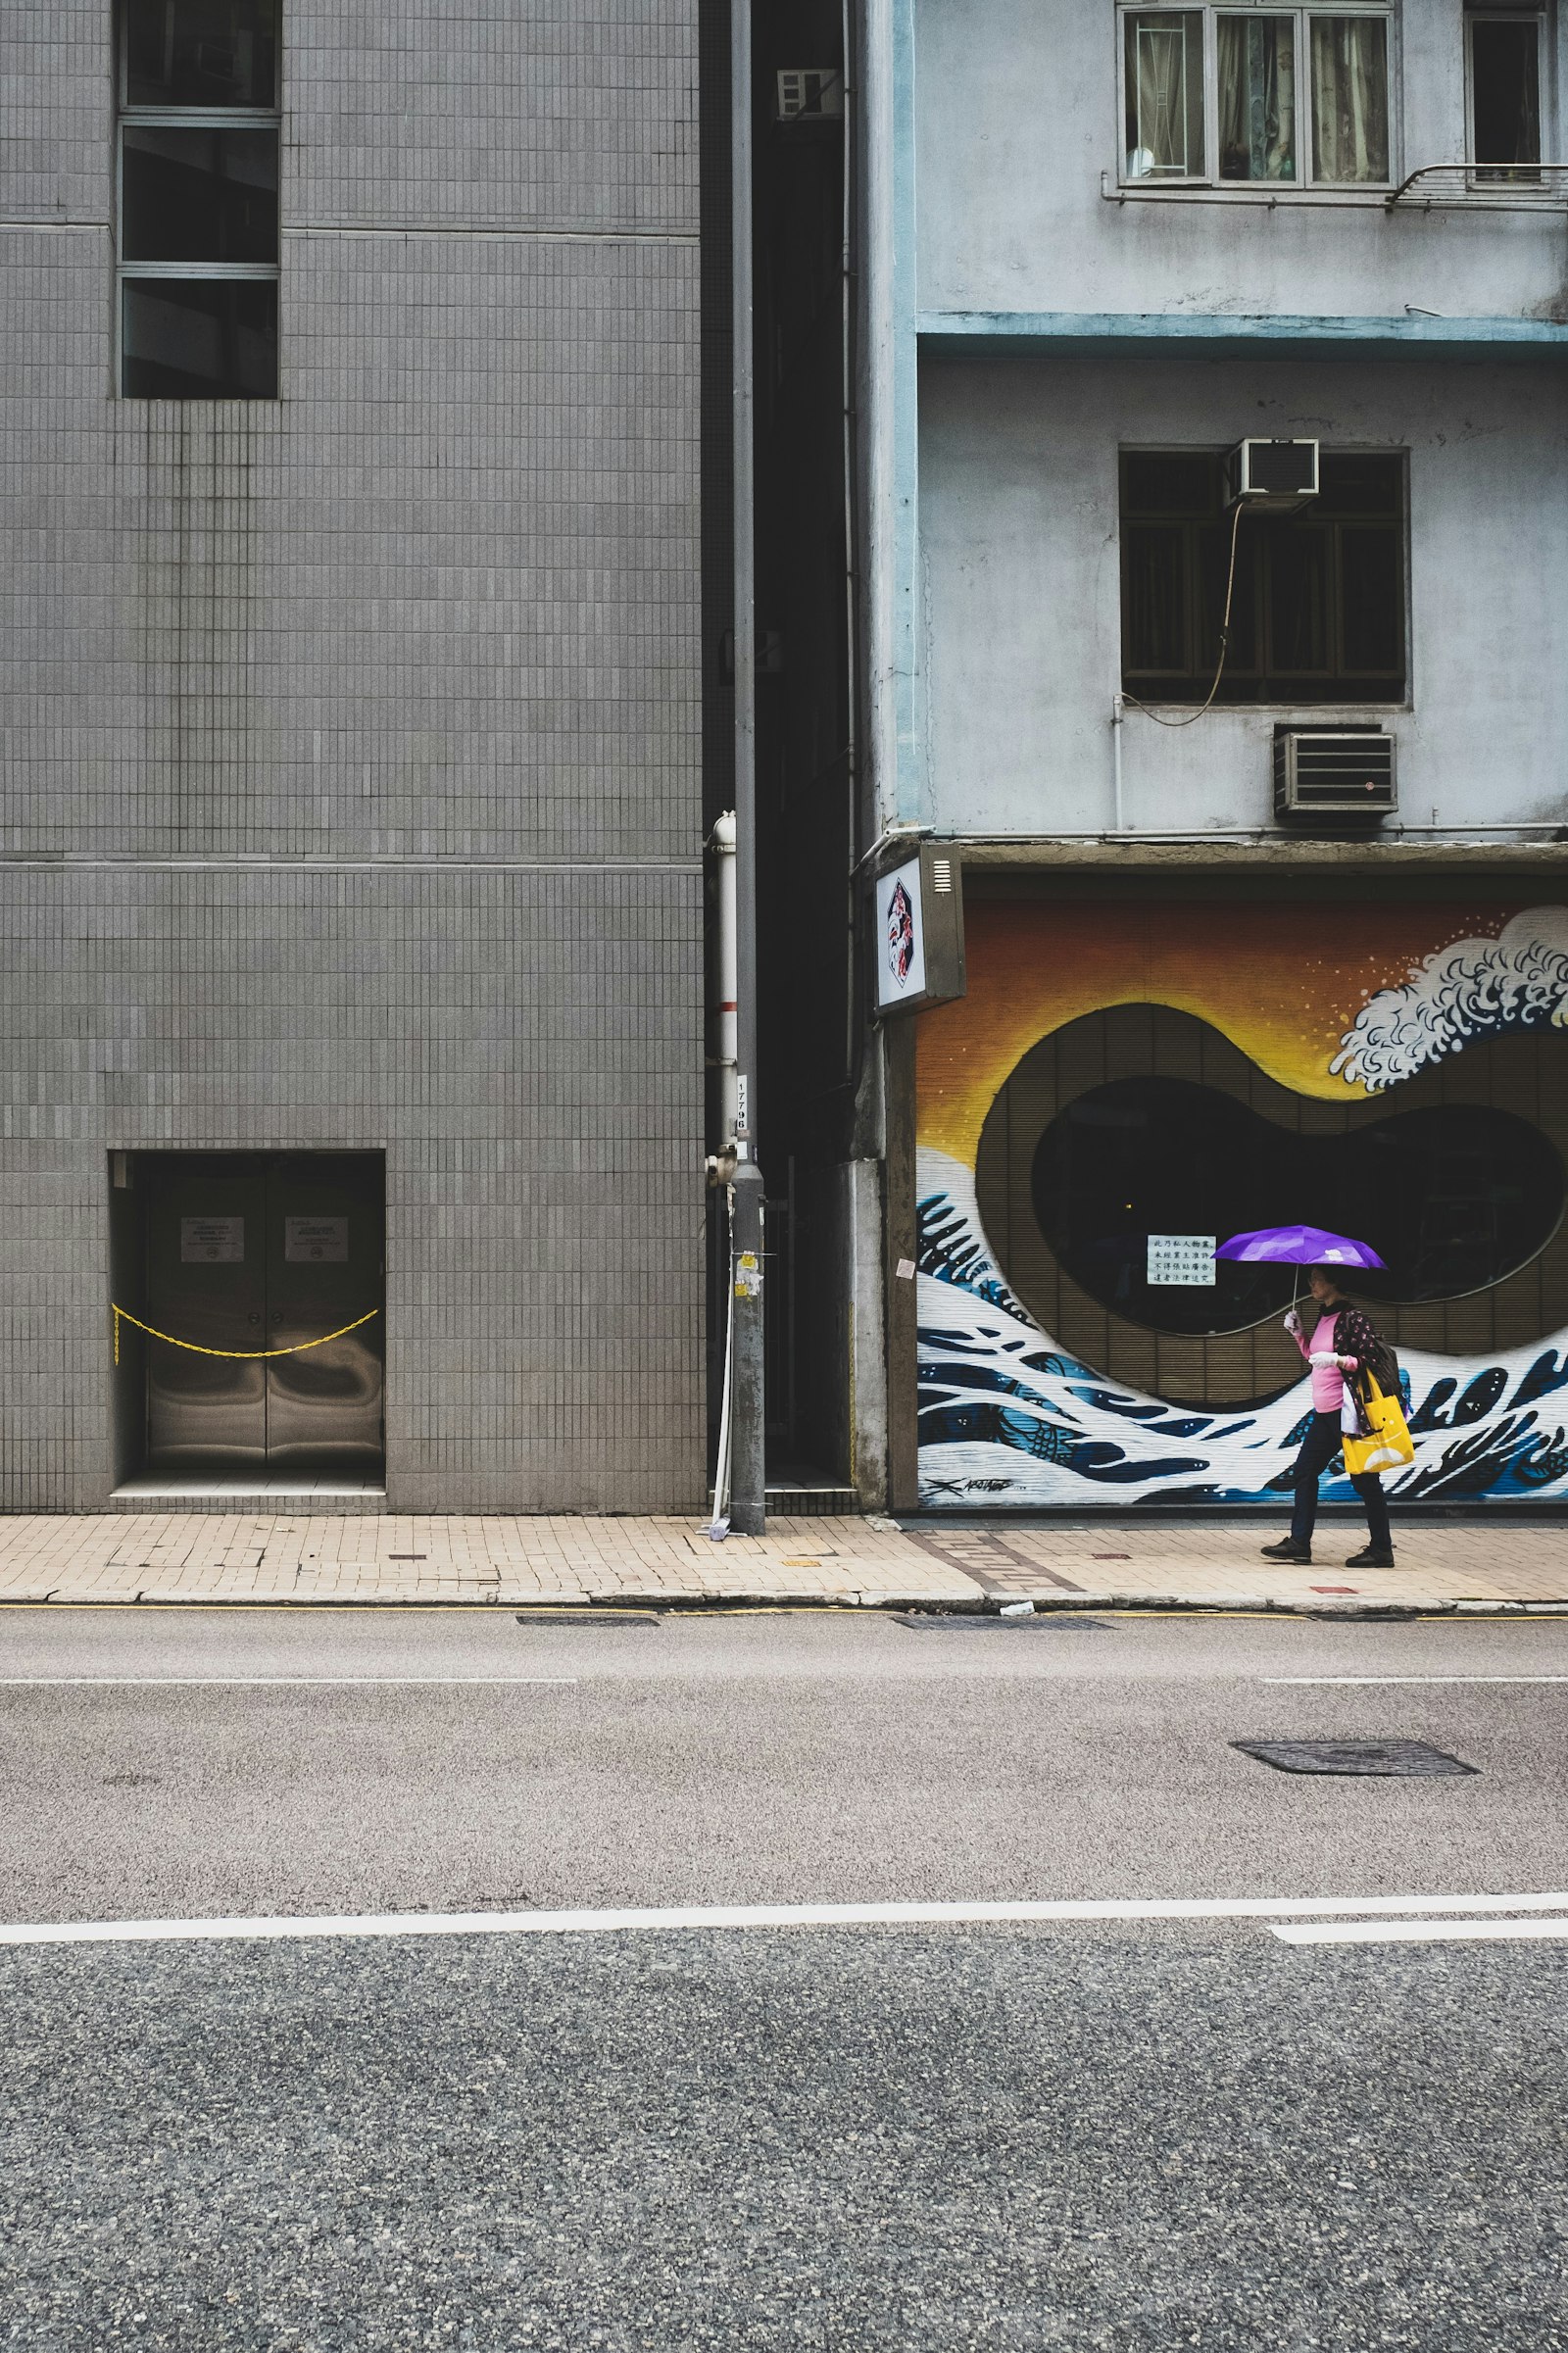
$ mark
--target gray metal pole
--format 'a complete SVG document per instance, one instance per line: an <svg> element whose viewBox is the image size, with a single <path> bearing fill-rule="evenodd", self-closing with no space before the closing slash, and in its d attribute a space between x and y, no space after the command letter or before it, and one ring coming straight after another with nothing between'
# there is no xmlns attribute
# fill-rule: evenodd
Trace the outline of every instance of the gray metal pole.
<svg viewBox="0 0 1568 2353"><path fill-rule="evenodd" d="M735 794L737 930L737 1167L731 1195L731 1275L735 1311L731 1404L732 1428L730 1527L739 1534L761 1534L765 1526L762 1174L757 1160L757 985L755 474L753 310L752 0L731 0L732 270L733 381Z"/></svg>

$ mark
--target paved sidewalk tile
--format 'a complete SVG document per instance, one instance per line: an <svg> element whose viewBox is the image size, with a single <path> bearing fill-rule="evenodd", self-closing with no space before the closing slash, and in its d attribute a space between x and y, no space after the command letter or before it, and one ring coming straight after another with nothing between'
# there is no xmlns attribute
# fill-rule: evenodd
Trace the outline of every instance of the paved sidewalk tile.
<svg viewBox="0 0 1568 2353"><path fill-rule="evenodd" d="M679 1519L272 1514L252 1510L0 1518L0 1600L14 1603L248 1602L578 1604L625 1599L772 1603L945 1603L974 1606L1025 1598L1050 1606L1329 1606L1381 1601L1568 1604L1568 1528L1504 1522L1412 1523L1396 1529L1396 1569L1353 1572L1344 1562L1363 1540L1354 1524L1320 1527L1311 1568L1279 1567L1258 1557L1271 1529L1254 1522L1061 1526L1041 1522L958 1526L870 1518L774 1519L764 1537L713 1542L697 1522Z"/></svg>

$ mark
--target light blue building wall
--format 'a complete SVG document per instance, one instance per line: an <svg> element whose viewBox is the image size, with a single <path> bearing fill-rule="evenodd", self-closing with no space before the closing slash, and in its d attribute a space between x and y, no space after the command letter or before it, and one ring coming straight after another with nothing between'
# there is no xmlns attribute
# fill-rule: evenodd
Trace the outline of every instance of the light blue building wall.
<svg viewBox="0 0 1568 2353"><path fill-rule="evenodd" d="M1201 1083L1298 1134L1358 1136L1412 1105L1511 1110L1562 1152L1557 1052L1567 1015L1568 617L1560 590L1568 534L1568 187L1564 25L1555 6L1539 14L1540 172L1504 180L1476 173L1471 23L1459 0L1336 10L1200 10L1208 89L1203 177L1129 176L1124 13L1112 0L865 0L861 18L865 264L861 383L871 832L916 827L959 848L970 940L968 999L916 1018L916 1044L885 1029L889 1490L895 1503L959 1507L1274 1504L1288 1488L1302 1401L1273 1315L1168 1328L1077 1281L1030 1188L1035 1145L1097 1085ZM1124 451L1223 450L1247 436L1315 439L1328 452L1397 456L1402 471L1404 689L1383 702L1251 701L1161 725L1124 690L1120 466ZM1520 1250L1494 1283L1394 1291L1388 1323L1415 1383L1418 1453L1398 1499L1560 1502L1568 1478L1568 1251L1557 1238ZM1217 177L1219 15L1246 32L1291 17L1302 90L1320 17L1380 22L1389 56L1388 172L1381 181L1317 186L1303 101L1298 181L1223 185ZM1338 725L1393 735L1399 806L1381 826L1348 836L1282 825L1273 802L1276 732ZM1400 1038L1428 1040L1373 1087L1335 1052L1403 988L1442 994L1450 952L1486 974L1522 955L1544 994L1511 984L1431 1045L1420 1009ZM1226 966L1227 907L1272 903L1245 987ZM1272 1047L1245 1037L1250 991L1284 1022ZM1294 1031L1290 940L1310 942ZM1353 900L1336 945L1312 926Z"/></svg>
<svg viewBox="0 0 1568 2353"><path fill-rule="evenodd" d="M1390 207L1382 189L1122 185L1119 12L1111 0L1042 0L1022 9L1003 0L953 0L915 7L913 24L919 305L924 312L1123 314L1402 320L1420 308L1452 319L1560 321L1568 317L1568 253L1561 212L1502 213L1474 204L1424 209L1405 199ZM1465 158L1467 147L1465 11L1458 0L1413 0L1390 13L1392 179ZM1553 25L1545 62L1545 124L1554 124L1560 40Z"/></svg>
<svg viewBox="0 0 1568 2353"><path fill-rule="evenodd" d="M874 228L880 228L870 393L872 463L888 492L871 506L880 682L879 814L954 833L1027 837L1118 828L1112 725L1119 673L1117 451L1124 446L1224 445L1249 434L1314 436L1330 447L1409 453L1408 690L1396 714L1408 826L1537 828L1561 816L1568 619L1543 583L1568 529L1561 362L1568 353L1568 217L1559 173L1524 189L1466 186L1462 173L1376 189L1127 185L1122 176L1121 13L1110 0L1049 0L1022 12L995 0L894 0L867 19ZM1120 822L1128 829L1252 829L1266 824L1273 710L1216 711L1184 742L1127 714ZM1468 140L1465 12L1451 0L1391 12L1391 181L1463 160ZM1543 45L1544 144L1555 147L1561 39L1554 16Z"/></svg>

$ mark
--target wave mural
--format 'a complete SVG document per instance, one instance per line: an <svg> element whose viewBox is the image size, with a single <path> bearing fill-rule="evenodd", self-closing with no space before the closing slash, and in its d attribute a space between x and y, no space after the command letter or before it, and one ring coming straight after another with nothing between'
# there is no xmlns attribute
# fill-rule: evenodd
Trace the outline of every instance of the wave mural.
<svg viewBox="0 0 1568 2353"><path fill-rule="evenodd" d="M1330 1065L1331 1072L1375 1094L1481 1039L1512 1030L1568 1025L1568 907L1544 907L1525 910L1506 923L1497 939L1466 939L1443 949L1413 968L1406 983L1381 991L1360 1011Z"/></svg>
<svg viewBox="0 0 1568 2353"><path fill-rule="evenodd" d="M1291 1469L1311 1410L1308 1379L1266 1405L1219 1412L1177 1406L1113 1382L1059 1350L1012 1295L992 1256L978 1218L972 1172L946 1154L924 1149L918 1156L919 1464L922 1502L965 1506L1259 1503L1288 1497ZM1451 1358L1400 1351L1416 1460L1384 1487L1395 1501L1461 1501L1482 1496L1539 1501L1568 1497L1568 1329L1544 1343L1461 1367ZM1354 1502L1353 1492L1341 1472L1323 1483L1324 1499Z"/></svg>
<svg viewBox="0 0 1568 2353"><path fill-rule="evenodd" d="M982 1229L973 1169L983 1114L1023 1051L1087 1007L1081 977L1004 969L1039 911L1027 909L1020 922L983 921L970 935L971 999L923 1017L917 1163L920 1495L926 1505L967 1508L1285 1503L1311 1401L1308 1377L1269 1402L1225 1410L1179 1405L1114 1381L1060 1348L1015 1296ZM1240 956L1215 950L1211 928L1187 912L1194 952L1187 960L1142 917L1123 982L1104 946L1107 909L1067 909L1040 934L1057 959L1077 925L1093 923L1102 1005L1154 995L1236 1032L1289 1083L1319 1098L1371 1097L1481 1039L1519 1029L1568 1026L1568 907L1496 910L1490 935L1473 924L1453 936L1450 910L1427 907L1427 953L1408 960L1405 983L1369 988L1364 930L1355 948L1355 990L1347 1003L1347 963L1324 957L1308 974L1321 1009L1301 986L1287 1008L1276 968L1296 952L1295 927L1278 909L1227 911L1233 933L1260 920L1274 936ZM1384 1484L1394 1502L1568 1501L1568 1328L1476 1361L1400 1348L1415 1461ZM1326 1500L1355 1500L1339 1467L1323 1484ZM1152 966L1164 958L1171 985L1151 990ZM1361 920L1375 931L1386 910L1363 907ZM1402 908L1394 927L1409 939L1413 910ZM1232 1021L1215 996L1246 1001Z"/></svg>

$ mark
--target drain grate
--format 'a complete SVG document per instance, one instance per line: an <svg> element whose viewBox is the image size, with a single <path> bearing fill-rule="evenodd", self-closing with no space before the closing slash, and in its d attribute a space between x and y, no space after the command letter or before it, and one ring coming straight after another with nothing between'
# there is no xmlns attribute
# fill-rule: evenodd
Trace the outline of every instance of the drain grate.
<svg viewBox="0 0 1568 2353"><path fill-rule="evenodd" d="M545 1626L591 1627L601 1629L659 1627L662 1622L663 1612L650 1611L551 1608L517 1612L515 1622L520 1626L535 1628Z"/></svg>
<svg viewBox="0 0 1568 2353"><path fill-rule="evenodd" d="M1009 1634L1047 1629L1057 1631L1106 1631L1104 1620L1074 1613L1052 1611L1013 1616L991 1614L913 1611L896 1614L896 1622L911 1631L979 1632Z"/></svg>
<svg viewBox="0 0 1568 2353"><path fill-rule="evenodd" d="M1423 1741L1408 1740L1334 1740L1234 1741L1231 1746L1276 1769L1293 1773L1360 1776L1431 1778L1475 1774L1480 1770Z"/></svg>

